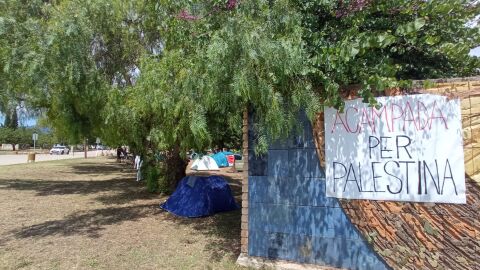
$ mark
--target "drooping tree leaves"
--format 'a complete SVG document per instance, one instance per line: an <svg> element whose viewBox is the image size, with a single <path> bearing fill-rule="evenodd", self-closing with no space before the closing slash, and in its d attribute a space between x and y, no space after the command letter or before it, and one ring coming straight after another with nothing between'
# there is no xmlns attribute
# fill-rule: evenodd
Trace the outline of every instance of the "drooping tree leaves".
<svg viewBox="0 0 480 270"><path fill-rule="evenodd" d="M224 143L240 129L242 112L248 108L254 110L256 117L255 135L260 150L265 150L267 141L287 135L293 130L299 112L304 111L311 117L325 106L343 107L341 91L346 85L359 85L364 101L374 103L374 93L390 87L407 87L410 79L418 79L476 75L480 65L478 59L468 55L469 50L480 43L479 27L472 21L479 12L478 1L460 0L432 1L307 0L297 1L282 0L226 1L113 0L15 1L0 1L0 58L1 99L11 101L13 97L30 98L39 107L45 108L55 129L76 141L83 137L100 136L111 144L127 144L139 152L162 151L182 153L192 148L200 150ZM0 101L0 110L6 103Z"/></svg>

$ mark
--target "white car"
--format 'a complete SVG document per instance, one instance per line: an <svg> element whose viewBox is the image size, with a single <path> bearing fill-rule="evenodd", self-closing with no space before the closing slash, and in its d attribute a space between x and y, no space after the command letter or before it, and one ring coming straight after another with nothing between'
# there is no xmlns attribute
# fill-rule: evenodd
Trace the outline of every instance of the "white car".
<svg viewBox="0 0 480 270"><path fill-rule="evenodd" d="M69 148L65 146L54 146L50 151L49 153L52 155L53 154L61 154L61 155L65 154L69 154Z"/></svg>

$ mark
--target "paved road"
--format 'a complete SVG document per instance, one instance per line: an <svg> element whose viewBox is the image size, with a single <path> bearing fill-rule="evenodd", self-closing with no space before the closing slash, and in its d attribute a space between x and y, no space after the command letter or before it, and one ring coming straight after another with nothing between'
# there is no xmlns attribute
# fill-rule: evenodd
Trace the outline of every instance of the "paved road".
<svg viewBox="0 0 480 270"><path fill-rule="evenodd" d="M56 160L70 159L77 158L84 158L84 152L75 152L68 155L60 155L38 154L36 156L36 162ZM20 164L27 163L27 154L18 154L16 155L0 155L0 166L5 165ZM95 157L100 155L101 151L89 151L87 155L89 157ZM103 152L108 152L107 150Z"/></svg>

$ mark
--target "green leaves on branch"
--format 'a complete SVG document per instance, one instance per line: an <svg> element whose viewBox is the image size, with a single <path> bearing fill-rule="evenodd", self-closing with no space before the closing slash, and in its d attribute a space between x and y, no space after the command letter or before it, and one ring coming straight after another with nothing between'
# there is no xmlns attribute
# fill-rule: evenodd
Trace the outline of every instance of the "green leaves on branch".
<svg viewBox="0 0 480 270"><path fill-rule="evenodd" d="M342 108L341 90L349 85L359 85L364 102L372 101L377 92L390 87L405 87L404 80L445 77L468 76L478 74L479 60L468 55L469 51L480 44L478 26L472 27L469 23L480 13L480 4L465 0L447 0L448 4L429 1L409 1L405 0L389 1L388 0L363 2L352 0L342 4L328 3L321 1L305 1L296 5L302 14L303 37L309 56L310 63L316 71L310 72L309 78L315 88L319 90L325 105Z"/></svg>
<svg viewBox="0 0 480 270"><path fill-rule="evenodd" d="M416 33L417 32L426 24L426 20L423 18L418 18L414 20L416 21L409 22L405 24L399 26L396 30L395 34L401 36L405 36Z"/></svg>

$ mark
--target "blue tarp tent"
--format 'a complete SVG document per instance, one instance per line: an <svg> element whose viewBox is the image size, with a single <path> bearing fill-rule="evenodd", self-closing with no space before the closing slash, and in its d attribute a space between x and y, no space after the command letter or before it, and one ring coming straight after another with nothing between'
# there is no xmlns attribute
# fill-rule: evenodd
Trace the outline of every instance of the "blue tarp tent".
<svg viewBox="0 0 480 270"><path fill-rule="evenodd" d="M176 215L184 217L199 217L213 215L214 213L235 210L239 208L232 195L230 187L224 178L219 176L211 176L207 177L195 176L187 176L182 179L176 190L165 203L164 202L160 207Z"/></svg>
<svg viewBox="0 0 480 270"><path fill-rule="evenodd" d="M217 163L218 167L227 167L229 166L228 162L227 155L233 155L233 153L231 152L219 152L215 154L212 157L215 161Z"/></svg>

